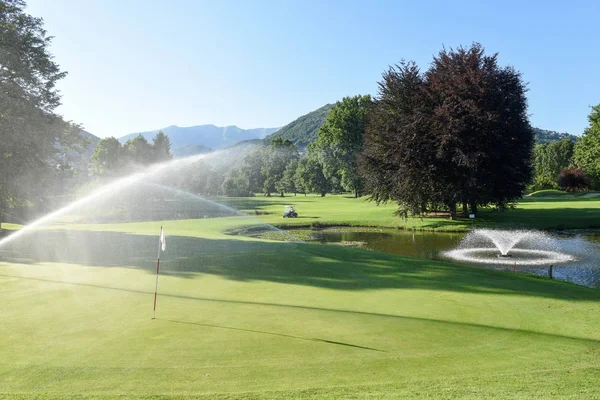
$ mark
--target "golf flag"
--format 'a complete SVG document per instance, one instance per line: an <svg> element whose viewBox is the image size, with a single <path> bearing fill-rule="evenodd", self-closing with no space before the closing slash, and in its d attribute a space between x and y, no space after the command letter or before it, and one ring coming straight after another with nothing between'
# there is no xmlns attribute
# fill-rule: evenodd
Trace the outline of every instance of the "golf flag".
<svg viewBox="0 0 600 400"><path fill-rule="evenodd" d="M153 315L152 319L155 319L156 308L157 300L157 296L158 282L160 263L160 256L161 250L165 252L166 246L166 240L162 226L161 225L159 240L158 252L157 257L156 278L154 298L154 302Z"/></svg>
<svg viewBox="0 0 600 400"><path fill-rule="evenodd" d="M164 251L166 250L166 239L164 235L164 232L161 226L160 238L161 250Z"/></svg>

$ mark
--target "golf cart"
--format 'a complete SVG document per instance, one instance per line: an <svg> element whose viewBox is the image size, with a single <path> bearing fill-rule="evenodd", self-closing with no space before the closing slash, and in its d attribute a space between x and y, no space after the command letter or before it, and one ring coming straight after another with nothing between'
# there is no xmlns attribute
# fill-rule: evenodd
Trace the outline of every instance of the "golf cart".
<svg viewBox="0 0 600 400"><path fill-rule="evenodd" d="M288 205L284 207L286 208L285 209L283 214L283 218L294 218L298 217L298 215L293 206L294 205Z"/></svg>

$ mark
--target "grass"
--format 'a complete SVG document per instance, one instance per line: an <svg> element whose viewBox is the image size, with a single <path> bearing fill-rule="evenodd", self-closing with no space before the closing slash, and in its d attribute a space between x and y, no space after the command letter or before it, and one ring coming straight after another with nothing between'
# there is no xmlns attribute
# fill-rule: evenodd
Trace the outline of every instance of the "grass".
<svg viewBox="0 0 600 400"><path fill-rule="evenodd" d="M520 200L515 208L500 212L484 208L474 221L463 217L453 221L447 217L401 218L394 215L398 207L394 204L383 204L379 206L363 197L357 199L349 195L329 195L322 197L317 195L276 197L267 197L260 195L252 198L231 198L223 197L215 200L247 213L249 217L212 219L204 219L202 224L210 226L228 224L231 229L262 223L284 228L340 226L348 226L383 227L399 229L435 231L467 231L475 227L554 229L595 229L600 227L600 197L526 197ZM300 214L298 218L282 218L284 206L292 203ZM197 222L178 224L174 227L183 234L192 234L196 228ZM19 229L20 225L3 223L1 228L9 230ZM102 224L93 224L93 228L83 227L87 229L104 229ZM74 228L73 224L65 224L66 228Z"/></svg>
<svg viewBox="0 0 600 400"><path fill-rule="evenodd" d="M314 226L332 226L336 225L357 226L379 226L405 229L446 230L464 231L470 228L470 221L466 220L451 221L446 218L411 218L404 220L394 215L398 205L392 204L383 204L378 206L364 197L357 199L349 195L328 195L323 197L317 195L299 196L273 197L258 196L250 198L220 198L218 200L252 215L258 211L257 217L269 224L281 227ZM293 204L299 214L299 218L282 218L284 205Z"/></svg>
<svg viewBox="0 0 600 400"><path fill-rule="evenodd" d="M337 225L386 227L404 229L447 231L466 231L474 227L525 228L548 229L579 229L600 227L600 197L555 198L535 197L522 199L515 208L501 212L483 209L476 220L462 219L453 221L446 217L434 217L402 219L393 215L397 208L396 204L387 204L378 206L364 198L355 199L347 195L329 195L323 198L314 195L304 196L281 197L258 196L251 198L223 198L219 200L251 214L258 212L257 217L270 224L282 227L307 226L333 226ZM299 214L299 219L282 219L283 208L287 204L294 204Z"/></svg>
<svg viewBox="0 0 600 400"><path fill-rule="evenodd" d="M594 398L600 388L600 291L526 276L336 246L268 242L224 234L235 226L256 224L253 218L233 218L88 225L61 225L52 230L35 232L9 244L0 252L0 290L2 299L0 333L0 398L46 399L173 398L231 399L412 398ZM393 223L392 206L379 207L341 196L297 198L292 200L301 215L331 223ZM157 319L151 320L158 226L163 225L167 234L167 250L162 256ZM256 198L233 200L264 211L280 211L288 200ZM279 213L258 216L268 221L281 221Z"/></svg>
<svg viewBox="0 0 600 400"><path fill-rule="evenodd" d="M564 196L575 197L579 197L589 195L600 195L600 192L594 191L590 191L568 192L559 190L549 189L544 190L540 190L532 193L527 197L560 197Z"/></svg>
<svg viewBox="0 0 600 400"><path fill-rule="evenodd" d="M544 190L540 190L533 192L529 194L529 197L547 197L562 196L568 194L566 191L564 191L553 189L546 189Z"/></svg>

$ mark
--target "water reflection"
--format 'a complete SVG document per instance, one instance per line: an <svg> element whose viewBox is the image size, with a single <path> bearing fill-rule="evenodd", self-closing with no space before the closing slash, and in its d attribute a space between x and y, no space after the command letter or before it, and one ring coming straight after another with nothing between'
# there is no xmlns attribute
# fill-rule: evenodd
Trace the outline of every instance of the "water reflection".
<svg viewBox="0 0 600 400"><path fill-rule="evenodd" d="M466 234L460 233L415 232L389 230L367 231L357 231L341 229L310 230L311 241L321 243L337 243L349 246L361 247L377 251L422 258L453 261L444 257L443 253L458 247ZM574 260L569 262L553 265L553 278L591 287L600 287L600 232L594 232L582 233L563 233L551 234L558 251L573 256ZM517 265L517 271L543 275L547 275L549 264L544 263L539 265ZM485 264L474 262L462 262L460 263L501 270L513 270L515 265L497 264Z"/></svg>

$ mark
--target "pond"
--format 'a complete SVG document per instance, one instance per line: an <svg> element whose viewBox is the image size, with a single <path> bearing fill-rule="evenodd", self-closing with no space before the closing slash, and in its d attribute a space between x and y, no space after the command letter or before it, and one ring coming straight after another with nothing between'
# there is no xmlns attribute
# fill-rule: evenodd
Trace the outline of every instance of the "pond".
<svg viewBox="0 0 600 400"><path fill-rule="evenodd" d="M447 233L369 229L359 228L330 228L321 230L308 230L302 232L303 236L308 238L307 242L330 244L358 247L384 252L421 258L441 260L503 270L512 270L516 267L517 271L541 275L547 275L549 265L553 265L552 272L553 278L595 288L600 287L600 231L582 232L543 233L544 238L551 239L551 250L572 256L570 261L554 263L544 263L536 265L520 265L516 260L508 262L499 258L497 262L454 261L445 253L463 245L466 233ZM537 248L530 244L529 249Z"/></svg>

